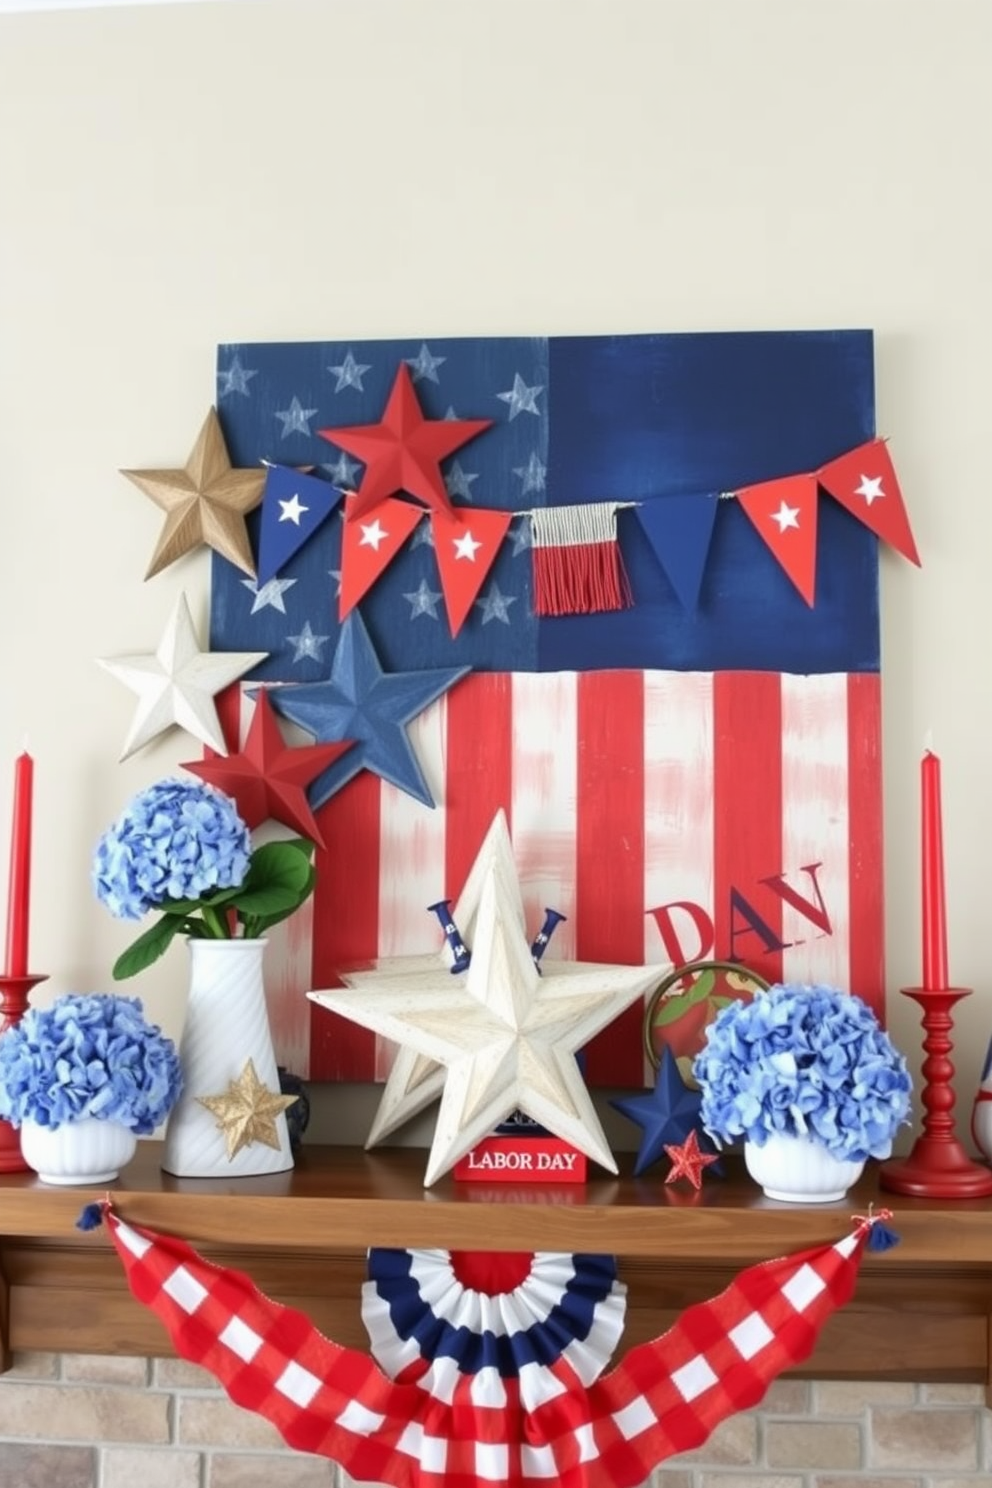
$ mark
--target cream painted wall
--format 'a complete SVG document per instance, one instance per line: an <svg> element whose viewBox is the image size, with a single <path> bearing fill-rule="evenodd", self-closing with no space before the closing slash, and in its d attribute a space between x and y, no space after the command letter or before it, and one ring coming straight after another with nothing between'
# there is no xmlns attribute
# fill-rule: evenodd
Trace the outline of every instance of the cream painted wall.
<svg viewBox="0 0 992 1488"><path fill-rule="evenodd" d="M985 669L991 529L987 441L992 336L989 61L992 10L981 0L500 0L259 0L255 2L0 16L0 843L8 840L10 763L27 735L37 762L33 963L50 973L46 993L107 987L111 962L131 936L96 905L87 883L92 843L128 797L189 754L189 737L178 732L118 766L133 700L93 659L153 647L181 586L205 626L208 570L203 552L143 583L160 514L117 474L119 467L181 464L213 394L214 348L219 341L392 335L872 326L877 335L878 430L892 438L925 567L920 573L887 551L882 557L887 913L891 1026L908 1053L919 1051L917 1014L894 989L918 979L917 764L928 730L942 759L952 977L976 990L958 1018L959 1111L965 1117L992 1020L992 982L987 969L990 691ZM178 1033L186 968L177 949L137 987L152 1012ZM362 1129L369 1092L323 1095Z"/></svg>

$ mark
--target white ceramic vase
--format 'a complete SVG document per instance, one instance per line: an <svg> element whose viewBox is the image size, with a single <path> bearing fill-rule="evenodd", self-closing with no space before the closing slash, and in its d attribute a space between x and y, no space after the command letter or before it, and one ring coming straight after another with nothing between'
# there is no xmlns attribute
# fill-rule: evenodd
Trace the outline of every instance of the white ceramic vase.
<svg viewBox="0 0 992 1488"><path fill-rule="evenodd" d="M100 1184L114 1179L133 1156L137 1145L136 1135L131 1129L116 1121L88 1117L52 1128L41 1126L29 1119L23 1120L20 1137L22 1157L44 1183L63 1186Z"/></svg>
<svg viewBox="0 0 992 1488"><path fill-rule="evenodd" d="M762 1188L767 1197L783 1201L807 1204L826 1203L842 1199L852 1184L860 1177L865 1165L864 1161L848 1161L835 1158L824 1146L808 1137L773 1134L768 1137L763 1147L749 1141L744 1144L745 1164L751 1176Z"/></svg>
<svg viewBox="0 0 992 1488"><path fill-rule="evenodd" d="M279 1079L264 994L263 963L266 940L191 939L188 944L191 961L189 997L179 1051L185 1087L167 1122L162 1168L179 1177L238 1177L281 1172L294 1166L285 1114L275 1118L278 1149L256 1139L229 1157L225 1135L214 1114L197 1098L227 1095L230 1083L239 1079L250 1059L260 1082L271 1092L279 1094Z"/></svg>

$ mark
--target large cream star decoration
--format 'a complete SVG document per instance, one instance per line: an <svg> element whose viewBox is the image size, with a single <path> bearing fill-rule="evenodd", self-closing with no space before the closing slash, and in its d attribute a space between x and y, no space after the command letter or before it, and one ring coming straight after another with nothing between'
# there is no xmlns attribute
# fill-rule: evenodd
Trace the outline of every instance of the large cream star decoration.
<svg viewBox="0 0 992 1488"><path fill-rule="evenodd" d="M486 868L469 970L454 977L447 969L412 970L400 979L383 972L341 989L308 993L312 1000L439 1063L447 1072L424 1182L428 1187L517 1108L615 1173L616 1166L574 1054L655 984L659 969L550 961L539 975L517 910L520 894L515 871L511 885L492 859Z"/></svg>
<svg viewBox="0 0 992 1488"><path fill-rule="evenodd" d="M184 592L177 599L156 652L99 660L99 664L137 694L138 702L120 757L122 761L170 727L177 724L222 755L228 751L214 701L215 695L266 658L267 652L201 652Z"/></svg>
<svg viewBox="0 0 992 1488"><path fill-rule="evenodd" d="M396 1051L365 1144L366 1150L378 1145L441 1096L446 1078L445 1066L407 1046L400 1046ZM453 910L453 919L468 946L473 945L483 883L491 864L503 876L508 897L523 931L525 923L506 815L501 808L494 817ZM349 975L348 984L357 989L370 981L380 982L384 975L408 976L412 972L449 970L454 957L445 941L436 954L385 959L377 963L375 971Z"/></svg>
<svg viewBox="0 0 992 1488"><path fill-rule="evenodd" d="M125 470L121 472L155 502L167 515L145 577L150 578L183 555L204 543L254 579L256 572L244 517L263 499L266 470L232 468L217 412L211 407L184 468L171 470Z"/></svg>
<svg viewBox="0 0 992 1488"><path fill-rule="evenodd" d="M295 1095L288 1096L272 1092L259 1080L253 1061L249 1058L239 1079L230 1081L226 1094L196 1097L197 1101L215 1115L217 1127L224 1133L228 1159L232 1159L242 1149L259 1142L277 1150L281 1147L275 1119L299 1098Z"/></svg>

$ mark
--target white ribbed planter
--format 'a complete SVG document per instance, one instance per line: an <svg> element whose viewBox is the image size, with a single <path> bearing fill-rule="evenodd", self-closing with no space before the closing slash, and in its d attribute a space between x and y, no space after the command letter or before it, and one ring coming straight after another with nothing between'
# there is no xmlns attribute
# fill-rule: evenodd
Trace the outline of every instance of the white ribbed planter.
<svg viewBox="0 0 992 1488"><path fill-rule="evenodd" d="M116 1121L88 1117L76 1121L65 1123L54 1129L40 1126L30 1119L23 1120L20 1137L21 1151L25 1161L45 1183L64 1186L103 1183L114 1179L134 1155L138 1139L132 1130Z"/></svg>
<svg viewBox="0 0 992 1488"><path fill-rule="evenodd" d="M190 992L179 1052L185 1089L167 1121L162 1169L179 1177L236 1177L281 1172L294 1166L285 1114L275 1118L279 1149L257 1141L228 1157L225 1137L213 1113L199 1103L198 1097L225 1095L231 1082L240 1078L250 1058L260 1081L272 1092L279 1093L279 1080L265 1000L263 974L264 940L191 939L188 943L191 960Z"/></svg>
<svg viewBox="0 0 992 1488"><path fill-rule="evenodd" d="M744 1159L749 1173L768 1197L788 1202L807 1203L825 1203L842 1199L851 1185L860 1177L865 1165L863 1161L844 1161L835 1158L820 1144L806 1136L769 1135L764 1147L746 1141L744 1145Z"/></svg>

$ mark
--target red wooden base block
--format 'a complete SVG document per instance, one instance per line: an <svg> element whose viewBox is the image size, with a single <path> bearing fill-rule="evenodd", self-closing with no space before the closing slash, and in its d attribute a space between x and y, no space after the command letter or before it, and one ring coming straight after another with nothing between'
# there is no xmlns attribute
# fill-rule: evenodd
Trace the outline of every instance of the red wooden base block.
<svg viewBox="0 0 992 1488"><path fill-rule="evenodd" d="M29 994L34 986L46 979L45 975L11 976L0 973L0 1034L16 1024L27 1010ZM26 1172L30 1170L21 1153L19 1132L4 1120L0 1120L0 1173Z"/></svg>
<svg viewBox="0 0 992 1488"><path fill-rule="evenodd" d="M587 1158L563 1140L553 1136L493 1135L482 1140L454 1166L453 1176L456 1180L519 1183L582 1183L586 1180Z"/></svg>
<svg viewBox="0 0 992 1488"><path fill-rule="evenodd" d="M924 1108L923 1131L907 1158L892 1160L881 1165L879 1182L884 1189L912 1196L954 1199L978 1198L992 1194L992 1168L972 1160L956 1137L953 1113L955 1094L953 1087L954 1066L949 1056L952 1052L953 1006L972 991L967 988L930 989L909 988L901 990L923 1008L924 1050L927 1055L920 1070L925 1083L920 1098Z"/></svg>

